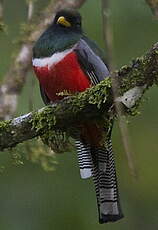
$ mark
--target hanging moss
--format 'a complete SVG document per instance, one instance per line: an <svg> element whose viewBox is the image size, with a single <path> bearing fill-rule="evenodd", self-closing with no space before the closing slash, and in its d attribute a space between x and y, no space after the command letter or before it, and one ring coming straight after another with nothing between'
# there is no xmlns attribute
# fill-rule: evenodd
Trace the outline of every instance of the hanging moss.
<svg viewBox="0 0 158 230"><path fill-rule="evenodd" d="M34 129L39 133L41 138L43 142L53 149L56 152L65 152L67 148L68 149L70 148L71 144L69 140L69 137L76 133L76 129L80 129L77 125L73 125L68 128L62 130L57 128L58 125L56 121L57 119L55 115L56 114L60 115L59 114L65 109L65 117L66 115L66 109L61 106L63 105L59 103L52 111L52 106L49 106L45 109L39 113L35 113L33 114L33 118L31 121L33 129ZM98 110L100 109L102 104L106 102L107 98L107 95L109 95L109 91L111 88L111 80L112 79L108 78L97 86L95 88L91 88L86 91L83 93L78 94L70 98L68 103L66 102L64 107L71 106L73 116L83 110L87 104L96 105L96 106ZM80 119L79 123L85 122L85 118L83 116L83 122L81 118ZM104 121L103 120L100 115L99 121L100 123ZM69 113L70 111L70 107L68 111Z"/></svg>
<svg viewBox="0 0 158 230"><path fill-rule="evenodd" d="M11 120L7 121L0 121L0 136L2 136L4 131L7 132L11 132L10 123L11 125Z"/></svg>
<svg viewBox="0 0 158 230"><path fill-rule="evenodd" d="M33 130L34 128L39 134L40 132L41 141L42 139L43 143L47 145L57 153L59 153L64 152L67 147L69 144L69 139L65 132L59 131L60 130L55 130L54 128L56 124L56 119L55 114L54 116L55 111L52 111L52 107L50 106L48 106L45 110L40 113L35 113L32 120L31 121Z"/></svg>
<svg viewBox="0 0 158 230"><path fill-rule="evenodd" d="M1 21L0 22L0 30L1 32L5 32L6 34L7 30L7 25Z"/></svg>

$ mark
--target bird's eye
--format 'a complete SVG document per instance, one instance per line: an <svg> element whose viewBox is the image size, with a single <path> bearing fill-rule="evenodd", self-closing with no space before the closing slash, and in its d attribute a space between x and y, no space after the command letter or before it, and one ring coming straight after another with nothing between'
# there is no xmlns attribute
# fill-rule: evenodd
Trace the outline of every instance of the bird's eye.
<svg viewBox="0 0 158 230"><path fill-rule="evenodd" d="M60 24L66 27L71 27L71 23L67 20L66 19L64 16L62 16L58 18L57 23L58 24Z"/></svg>

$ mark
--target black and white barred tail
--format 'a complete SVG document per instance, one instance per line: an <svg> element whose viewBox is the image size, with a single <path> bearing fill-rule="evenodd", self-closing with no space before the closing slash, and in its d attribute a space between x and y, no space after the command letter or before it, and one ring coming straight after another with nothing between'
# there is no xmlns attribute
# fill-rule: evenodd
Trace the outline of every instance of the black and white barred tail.
<svg viewBox="0 0 158 230"><path fill-rule="evenodd" d="M80 140L76 140L76 145L77 149L78 159L80 171L81 178L86 179L92 176L92 171L93 165L91 153L91 148L89 144L85 144Z"/></svg>
<svg viewBox="0 0 158 230"><path fill-rule="evenodd" d="M80 139L76 143L77 150L80 170L81 177L85 179L92 176L95 186L97 201L99 216L99 223L113 222L118 220L122 218L123 216L120 205L117 182L115 167L113 156L112 145L110 140L106 141L105 147L92 147L88 144L84 144Z"/></svg>

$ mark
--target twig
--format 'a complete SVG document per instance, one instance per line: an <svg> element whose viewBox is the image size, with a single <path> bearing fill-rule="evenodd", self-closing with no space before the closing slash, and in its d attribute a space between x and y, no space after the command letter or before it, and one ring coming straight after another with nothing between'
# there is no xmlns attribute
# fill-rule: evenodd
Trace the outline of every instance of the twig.
<svg viewBox="0 0 158 230"><path fill-rule="evenodd" d="M40 22L33 28L27 38L22 44L18 54L15 58L9 70L6 74L3 79L4 79L0 87L0 119L10 119L16 111L18 95L20 94L26 79L26 77L31 65L32 52L32 48L34 41L36 41L42 32L44 30L49 26L52 21L56 11L62 8L72 8L77 9L82 6L86 0L75 0L71 1L59 0L55 0L57 1L52 0L48 6L42 13L42 17L40 18Z"/></svg>
<svg viewBox="0 0 158 230"><path fill-rule="evenodd" d="M147 3L150 7L152 11L156 18L158 18L158 0L146 0Z"/></svg>
<svg viewBox="0 0 158 230"><path fill-rule="evenodd" d="M118 79L115 78L115 74L113 74L115 67L113 59L113 34L110 23L110 7L109 0L102 0L102 10L103 22L103 26L104 40L106 44L106 53L107 55L109 68L112 73L111 75L112 79L112 86L114 99L116 99L119 95L119 93L117 89L119 88L119 84ZM133 152L131 149L129 134L125 118L123 115L123 109L122 104L118 103L115 103L115 107L118 115L118 122L122 138L122 140L126 155L127 156L128 164L130 171L131 175L135 178L137 177L136 167L135 166Z"/></svg>
<svg viewBox="0 0 158 230"><path fill-rule="evenodd" d="M2 8L4 8L3 4L3 0L0 0L0 31L6 32L5 31L6 27L3 21L3 15L4 9Z"/></svg>
<svg viewBox="0 0 158 230"><path fill-rule="evenodd" d="M30 0L28 2L28 22L30 22L33 16L34 10L34 1Z"/></svg>
<svg viewBox="0 0 158 230"><path fill-rule="evenodd" d="M0 21L4 20L3 19L3 0L0 0Z"/></svg>
<svg viewBox="0 0 158 230"><path fill-rule="evenodd" d="M28 102L28 107L29 111L32 111L33 109L33 95L35 84L34 80L32 78L29 89ZM28 22L32 23L31 22L32 18L33 18L34 12L34 6L35 0L26 0L26 2L28 6L28 13L27 18Z"/></svg>
<svg viewBox="0 0 158 230"><path fill-rule="evenodd" d="M108 64L110 71L113 71L115 68L113 58L113 34L112 32L109 17L110 19L110 7L109 0L102 0L102 10L103 26L103 35L105 43L107 59Z"/></svg>

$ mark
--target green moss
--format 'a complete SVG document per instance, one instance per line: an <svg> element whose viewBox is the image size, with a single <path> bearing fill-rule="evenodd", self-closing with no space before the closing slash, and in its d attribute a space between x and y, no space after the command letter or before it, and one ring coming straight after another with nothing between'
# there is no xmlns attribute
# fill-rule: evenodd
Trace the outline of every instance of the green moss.
<svg viewBox="0 0 158 230"><path fill-rule="evenodd" d="M5 128L6 130L7 126L8 128L11 122L11 120L7 121L0 121L0 129L4 129Z"/></svg>
<svg viewBox="0 0 158 230"><path fill-rule="evenodd" d="M139 101L137 102L136 103L132 108L128 109L127 108L126 114L131 115L129 116L133 116L140 115L140 111L138 109L139 105L140 107L141 101Z"/></svg>
<svg viewBox="0 0 158 230"><path fill-rule="evenodd" d="M150 60L150 58L146 56L147 57L136 58L138 59L133 60L130 66L125 66L120 69L118 73L117 71L117 76L121 78L120 81L120 88L119 93L121 96L126 92L131 89L137 86L142 86L147 85L147 86L142 94L141 98L137 101L133 107L129 109L125 108L126 114L133 116L140 114L140 113L138 110L138 108L142 102L142 99L143 95L150 85L152 85L154 80L153 78L149 78L149 76L148 72L149 72L151 76L152 71L152 67L151 63L153 63L153 60ZM153 55L157 54L153 52ZM152 81L152 83L149 82Z"/></svg>
<svg viewBox="0 0 158 230"><path fill-rule="evenodd" d="M0 32L8 33L6 32L8 32L8 28L6 24L4 23L2 17L0 20Z"/></svg>
<svg viewBox="0 0 158 230"><path fill-rule="evenodd" d="M33 139L20 144L15 148L10 148L2 152L1 153L1 158L0 171L0 175L5 169L5 171L9 170L10 165L12 165L15 167L22 167L26 162L26 160L39 165L46 171L54 171L55 169L55 165L57 164L54 152L49 149L51 148L49 148L40 141L40 139ZM5 154L5 158L4 156Z"/></svg>
<svg viewBox="0 0 158 230"><path fill-rule="evenodd" d="M52 106L49 106L42 111L37 113L34 113L33 118L31 121L32 125L33 128L39 133L41 138L43 142L53 149L56 152L65 152L70 146L69 136L74 133L77 128L73 127L67 128L66 132L59 130L55 129L56 123L56 118L55 114L59 111L61 111L61 107L59 103L52 111ZM89 88L86 92L82 93L79 94L74 97L70 98L69 103L71 104L72 110L73 113L81 111L85 106L87 103L92 104L96 104L99 109L100 109L102 103L105 103L108 94L111 86L111 79L107 78L106 80L98 85L94 88Z"/></svg>
<svg viewBox="0 0 158 230"><path fill-rule="evenodd" d="M47 106L45 109L40 112L37 112L33 114L33 119L31 121L33 128L36 129L37 132L42 133L46 130L49 130L53 128L56 123L56 118L54 114L53 113L52 108L51 106Z"/></svg>
<svg viewBox="0 0 158 230"><path fill-rule="evenodd" d="M111 80L110 78L106 78L106 79L94 87L87 89L85 92L78 94L77 95L74 99L74 96L71 101L70 99L70 102L72 106L72 112L75 113L80 111L78 110L82 110L85 106L85 105L89 104L96 105L98 109L100 109L102 104L106 102L108 96L111 90Z"/></svg>
<svg viewBox="0 0 158 230"><path fill-rule="evenodd" d="M1 133L5 131L6 132L11 131L10 128L11 120L7 121L0 121L0 136L4 134Z"/></svg>
<svg viewBox="0 0 158 230"><path fill-rule="evenodd" d="M126 66L121 68L118 73L119 77L121 77L121 80L120 95L123 95L123 93L136 86L137 85L139 85L139 81L141 84L143 79L144 81L144 77L143 72L145 71L141 71L144 69L145 64L141 58L138 58L132 62L130 66Z"/></svg>
<svg viewBox="0 0 158 230"><path fill-rule="evenodd" d="M40 164L42 168L46 171L54 171L55 169L55 165L57 164L54 152L47 146L43 144L41 140L38 138L39 139L32 140L27 142L23 144L23 148L25 149L26 157L26 159L34 163Z"/></svg>
<svg viewBox="0 0 158 230"><path fill-rule="evenodd" d="M92 92L90 97L88 97L88 103L91 104L96 104L98 109L100 109L102 104L106 102L107 100L107 96L109 96L111 89L111 80L110 78L106 78L104 81L99 84L94 88L89 89L90 92Z"/></svg>
<svg viewBox="0 0 158 230"><path fill-rule="evenodd" d="M111 78L107 78L94 87L88 89L84 92L73 96L68 99L65 103L65 107L68 107L69 109L65 109L64 113L66 118L68 111L68 117L70 117L70 111L72 111L72 116L79 115L81 110L83 113L83 109L85 109L88 104L96 105L96 112L94 121L102 127L104 126L107 134L109 132L112 122L116 115L113 105L113 99L111 86L112 82ZM52 111L52 106L49 106L39 113L35 113L31 122L33 127L40 135L43 142L49 146L56 152L63 152L70 147L69 141L69 137L73 135L79 127L75 124L71 124L70 127L64 126L66 127L64 131L61 130L61 124L60 127L60 132L57 128L57 119L55 114L63 114L63 104L56 105ZM134 61L131 66L125 66L116 74L119 78L119 74L127 76L125 78L119 79L121 83L121 95L133 87L137 86L136 82L141 83L144 76L140 73L140 69L144 68L146 64L141 58ZM135 116L135 115L139 114L138 108L141 100L138 100L134 106L130 109L125 108L125 112L129 115ZM79 117L79 124L85 123L85 117ZM132 78L129 79L129 75L132 69ZM133 66L135 67L133 71Z"/></svg>
<svg viewBox="0 0 158 230"><path fill-rule="evenodd" d="M65 152L66 150L69 146L69 136L64 132L54 129L56 124L56 119L55 115L54 115L57 109L53 111L51 106L49 106L42 111L38 113L35 113L31 122L32 123L32 127L40 134L41 139L43 142L43 143L47 145L57 153Z"/></svg>

